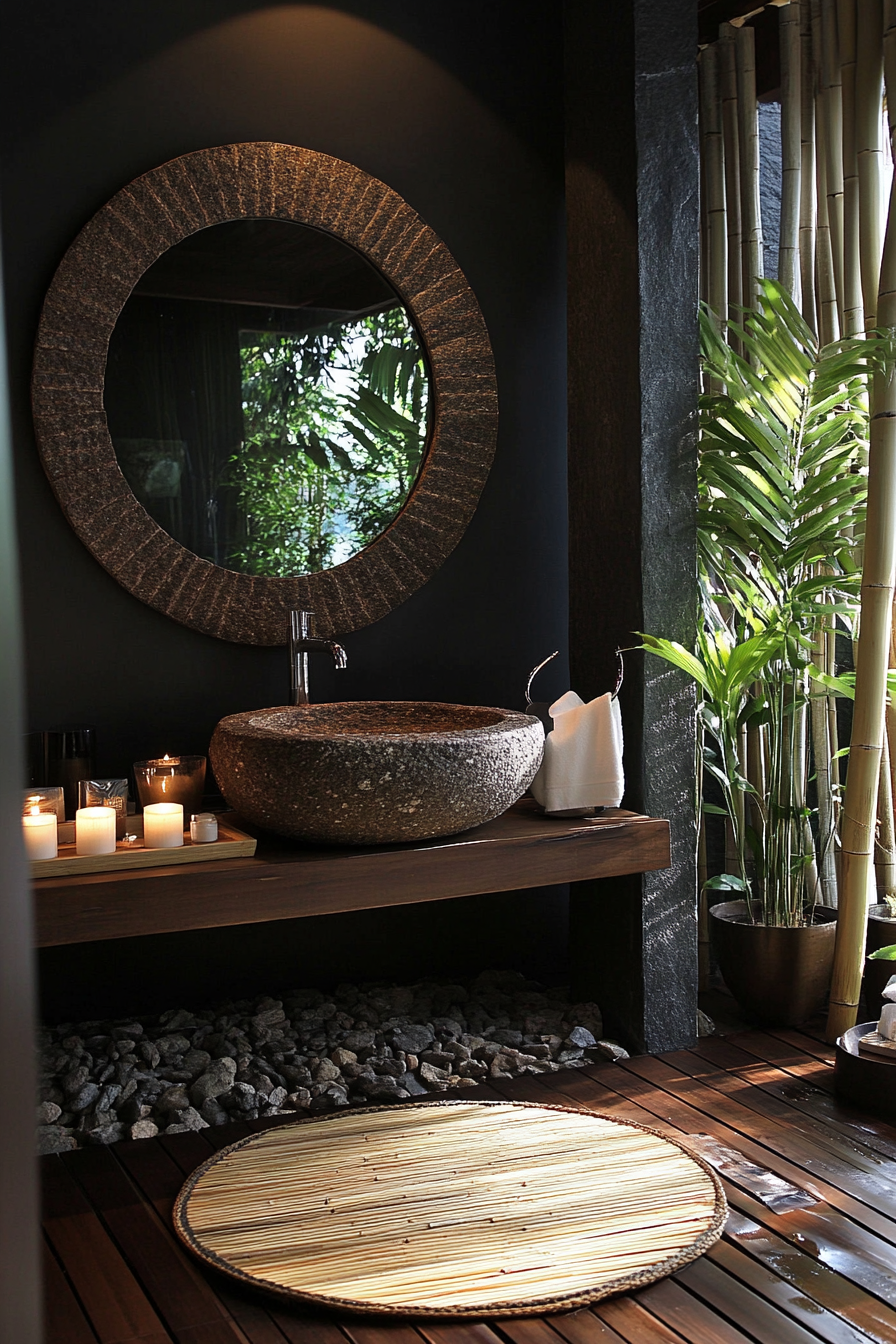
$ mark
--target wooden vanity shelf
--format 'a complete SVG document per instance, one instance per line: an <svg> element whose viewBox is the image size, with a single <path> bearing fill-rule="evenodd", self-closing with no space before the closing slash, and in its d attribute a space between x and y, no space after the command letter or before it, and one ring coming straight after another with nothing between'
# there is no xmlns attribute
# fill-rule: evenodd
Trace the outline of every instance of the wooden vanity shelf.
<svg viewBox="0 0 896 1344"><path fill-rule="evenodd" d="M317 847L259 834L255 856L191 864L188 869L170 867L38 879L34 881L36 937L38 947L285 919L413 903L661 869L670 864L669 823L621 810L610 810L595 819L558 820L545 818L527 798L496 820L457 836L409 844L362 848ZM240 829L252 829L234 815Z"/></svg>

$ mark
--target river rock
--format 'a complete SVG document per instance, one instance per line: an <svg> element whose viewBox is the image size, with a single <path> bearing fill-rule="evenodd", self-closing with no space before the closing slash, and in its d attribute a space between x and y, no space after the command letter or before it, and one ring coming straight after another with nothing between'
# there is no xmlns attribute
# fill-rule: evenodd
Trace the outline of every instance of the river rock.
<svg viewBox="0 0 896 1344"><path fill-rule="evenodd" d="M206 1070L193 1083L190 1089L190 1100L193 1105L201 1107L203 1101L211 1097L219 1097L230 1091L234 1084L237 1071L236 1061L231 1058L225 1057L210 1062Z"/></svg>
<svg viewBox="0 0 896 1344"><path fill-rule="evenodd" d="M434 1031L428 1025L420 1024L410 1024L394 1030L391 1043L394 1047L403 1051L418 1054L434 1041Z"/></svg>

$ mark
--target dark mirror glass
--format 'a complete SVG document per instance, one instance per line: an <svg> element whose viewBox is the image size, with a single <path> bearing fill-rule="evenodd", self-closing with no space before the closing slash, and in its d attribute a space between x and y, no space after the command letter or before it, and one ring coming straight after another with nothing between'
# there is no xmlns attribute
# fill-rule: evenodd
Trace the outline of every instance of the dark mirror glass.
<svg viewBox="0 0 896 1344"><path fill-rule="evenodd" d="M109 348L104 401L116 457L132 491L158 524L191 552L227 569L271 577L290 577L330 568L347 560L382 533L402 509L416 480L427 445L431 412L430 379L423 348L404 304L382 275L355 250L327 233L286 221L258 219L217 224L176 244L144 274L118 318Z"/></svg>

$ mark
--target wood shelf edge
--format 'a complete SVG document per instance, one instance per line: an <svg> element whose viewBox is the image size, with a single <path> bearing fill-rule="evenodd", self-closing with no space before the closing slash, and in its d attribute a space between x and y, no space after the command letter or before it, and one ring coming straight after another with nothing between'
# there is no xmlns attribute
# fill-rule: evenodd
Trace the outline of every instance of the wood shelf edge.
<svg viewBox="0 0 896 1344"><path fill-rule="evenodd" d="M256 856L177 868L141 870L35 881L34 886L37 945L43 947L286 919L452 898L662 869L670 864L668 822L635 814L616 813L589 824L556 821L547 825L530 809L519 806L503 818L454 838L419 845L360 850L284 849L280 842L261 838Z"/></svg>

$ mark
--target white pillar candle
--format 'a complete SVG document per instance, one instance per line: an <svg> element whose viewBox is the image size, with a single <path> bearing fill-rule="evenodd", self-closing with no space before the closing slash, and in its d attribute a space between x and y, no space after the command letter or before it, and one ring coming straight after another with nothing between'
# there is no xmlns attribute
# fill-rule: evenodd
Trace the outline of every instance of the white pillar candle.
<svg viewBox="0 0 896 1344"><path fill-rule="evenodd" d="M102 805L77 809L75 818L76 852L78 856L88 856L114 853L116 848L116 809Z"/></svg>
<svg viewBox="0 0 896 1344"><path fill-rule="evenodd" d="M144 807L144 847L148 849L170 848L182 846L184 842L184 829L183 806L178 803L156 803Z"/></svg>
<svg viewBox="0 0 896 1344"><path fill-rule="evenodd" d="M34 806L22 817L23 831L27 857L31 860L56 859L58 853L57 840L57 817L55 811L42 813L38 806Z"/></svg>

